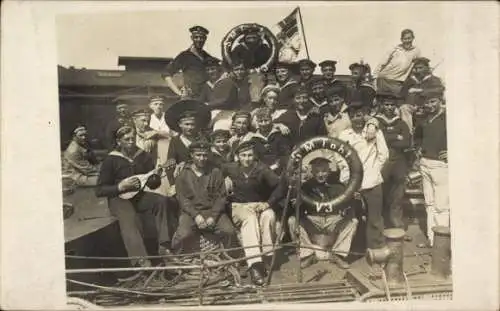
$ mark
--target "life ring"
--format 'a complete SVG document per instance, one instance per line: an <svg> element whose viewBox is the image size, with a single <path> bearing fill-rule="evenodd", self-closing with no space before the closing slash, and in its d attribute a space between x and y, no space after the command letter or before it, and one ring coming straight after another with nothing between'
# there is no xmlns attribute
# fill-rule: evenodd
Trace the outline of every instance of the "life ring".
<svg viewBox="0 0 500 311"><path fill-rule="evenodd" d="M303 203L314 207L318 210L322 209L331 210L351 199L356 191L358 191L361 185L363 177L363 166L356 151L347 143L336 138L322 137L314 137L303 142L294 149L291 154L291 160L297 163L302 163L302 160L310 153L317 150L327 150L338 155L346 161L349 169L349 178L345 189L343 193L334 199L327 201L318 201L313 199L308 195L304 193L301 193L301 198Z"/></svg>
<svg viewBox="0 0 500 311"><path fill-rule="evenodd" d="M268 60L257 68L246 68L249 69L258 69L262 72L266 72L270 70L278 57L279 50L278 46L278 42L276 38L272 32L266 27L259 24L253 23L244 23L246 24L241 24L231 29L224 37L221 43L222 56L225 63L230 66L235 62L232 59L231 54L233 47L234 43L238 42L243 39L244 35L244 31L251 29L257 29L259 34L263 40L270 44L271 50L270 56Z"/></svg>

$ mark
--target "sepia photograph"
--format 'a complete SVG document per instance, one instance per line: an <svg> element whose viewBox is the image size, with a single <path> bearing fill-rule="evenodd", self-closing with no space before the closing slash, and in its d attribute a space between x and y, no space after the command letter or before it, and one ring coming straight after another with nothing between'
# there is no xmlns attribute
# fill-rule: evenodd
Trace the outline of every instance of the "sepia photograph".
<svg viewBox="0 0 500 311"><path fill-rule="evenodd" d="M495 103L498 93L494 35L480 29L490 25L485 9L441 3L219 2L120 2L38 3L10 1L2 14L2 103L2 192L0 281L2 309L176 309L208 310L231 309L257 310L346 309L467 309L482 305L485 310L497 304L498 234L496 189L498 116Z"/></svg>
<svg viewBox="0 0 500 311"><path fill-rule="evenodd" d="M452 300L452 285L446 118L447 113L443 50L444 32L439 32L441 10L431 11L432 22L404 13L387 25L376 24L383 16L366 15L364 24L345 28L332 24L328 36L322 32L324 25L314 21L357 13L358 7L282 7L199 9L90 15L69 15L57 17L58 78L67 294L99 306L148 305L226 305L235 304L416 300ZM371 21L374 30L365 29Z"/></svg>

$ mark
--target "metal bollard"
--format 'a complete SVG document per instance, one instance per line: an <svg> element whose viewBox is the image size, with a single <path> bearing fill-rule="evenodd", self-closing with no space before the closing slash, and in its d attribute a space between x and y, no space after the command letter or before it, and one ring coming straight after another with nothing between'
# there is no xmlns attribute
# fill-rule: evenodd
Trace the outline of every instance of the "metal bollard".
<svg viewBox="0 0 500 311"><path fill-rule="evenodd" d="M383 265L387 279L387 283L390 285L395 286L403 284L405 281L403 273L403 242L405 231L399 228L384 229L384 235L386 239L386 246L379 249L367 249L367 260L370 265L377 263Z"/></svg>
<svg viewBox="0 0 500 311"><path fill-rule="evenodd" d="M437 226L432 228L434 233L434 237L432 253L431 274L441 279L447 279L451 274L451 233L449 227L441 226Z"/></svg>

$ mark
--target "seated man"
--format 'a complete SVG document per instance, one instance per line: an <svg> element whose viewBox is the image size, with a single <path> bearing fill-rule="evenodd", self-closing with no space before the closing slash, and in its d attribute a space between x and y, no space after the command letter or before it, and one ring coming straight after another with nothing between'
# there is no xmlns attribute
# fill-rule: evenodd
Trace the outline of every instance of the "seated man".
<svg viewBox="0 0 500 311"><path fill-rule="evenodd" d="M344 130L351 127L351 124L347 110L349 110L345 102L344 93L340 90L335 91L331 91L333 92L327 97L328 105L324 110L323 119L328 136L333 138L337 138L340 133Z"/></svg>
<svg viewBox="0 0 500 311"><path fill-rule="evenodd" d="M134 124L137 137L136 138L136 143L139 148L149 153L155 157L157 156L157 140L159 137L159 132L150 128L149 125L151 116L150 112L144 109L139 109L132 114Z"/></svg>
<svg viewBox="0 0 500 311"><path fill-rule="evenodd" d="M327 210L325 206L319 211L314 207L306 205L300 206L300 217L299 221L300 239L301 245L312 247L313 248L300 248L301 267L306 267L314 263L317 259L322 260L330 260L343 270L349 268L349 264L340 257L347 257L357 226L358 221L354 216L354 210L350 208L355 202L351 201L338 206L331 210ZM339 180L338 170L334 171L331 168L332 162L325 158L319 157L314 159L310 163L311 167L312 177L302 185L302 192L317 201L328 201L334 199L344 193L345 187ZM295 231L297 227L297 221L295 216L291 216L288 220L291 236L295 239ZM326 236L326 240L322 241L314 241L314 237L321 239Z"/></svg>
<svg viewBox="0 0 500 311"><path fill-rule="evenodd" d="M202 141L197 141L190 144L189 149L191 160L184 166L176 180L176 184L177 196L181 211L178 227L174 236L173 247L178 252L184 252L189 249L189 245L196 232L207 232L215 234L225 246L229 246L230 242L230 238L235 234L234 229L230 219L226 212L226 192L224 180L221 170L213 165L208 160L210 145Z"/></svg>
<svg viewBox="0 0 500 311"><path fill-rule="evenodd" d="M232 195L231 199L232 203L232 219L234 224L238 227L241 234L241 242L245 250L246 257L255 256L258 257L248 258L247 261L253 283L257 285L264 285L265 267L263 263L268 264L271 262L273 244L275 237L275 215L268 202L269 196L278 183L279 177L263 164L256 160L254 143L251 140L240 144L236 150L238 161L237 163L231 163L226 167L225 174L232 182ZM260 247L255 245L262 245L262 252L270 252L262 257L258 256L261 252Z"/></svg>
<svg viewBox="0 0 500 311"><path fill-rule="evenodd" d="M118 220L125 246L130 257L142 257L148 255L166 254L170 253L170 233L167 218L167 202L163 196L145 190L155 189L160 185L159 176L155 178L149 178L144 185L137 175L153 172L157 173L152 156L136 146L136 133L132 127L124 126L116 131L116 148L110 152L102 164L97 184L96 193L97 197L107 197L110 211ZM133 264L142 266L151 264L146 260L138 260L134 259ZM130 200L119 197L128 192L132 193ZM138 219L141 225L138 227Z"/></svg>
<svg viewBox="0 0 500 311"><path fill-rule="evenodd" d="M95 186L97 183L98 173L99 169L97 165L97 160L89 146L87 138L87 131L85 127L79 125L73 132L73 138L64 153L62 161L63 167L62 171L64 176L67 176L73 180L77 186Z"/></svg>

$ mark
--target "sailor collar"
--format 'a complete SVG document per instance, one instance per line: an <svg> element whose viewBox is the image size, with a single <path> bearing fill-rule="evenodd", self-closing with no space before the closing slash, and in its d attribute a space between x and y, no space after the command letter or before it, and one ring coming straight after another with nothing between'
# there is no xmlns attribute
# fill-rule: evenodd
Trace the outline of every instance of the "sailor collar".
<svg viewBox="0 0 500 311"><path fill-rule="evenodd" d="M211 89L215 89L214 88L216 85L218 83L224 79L225 78L224 75L222 75L214 82L206 81L206 83Z"/></svg>
<svg viewBox="0 0 500 311"><path fill-rule="evenodd" d="M281 86L280 84L279 86L280 90L282 90L286 87L290 85L296 84L299 83L292 78L289 78L285 83L285 84Z"/></svg>
<svg viewBox="0 0 500 311"><path fill-rule="evenodd" d="M137 158L143 151L142 149L138 148L138 149L135 154L134 154L132 158L129 157L125 155L121 152L117 150L115 150L111 151L108 155L110 155L120 157L126 159L128 162L133 163L135 158Z"/></svg>
<svg viewBox="0 0 500 311"><path fill-rule="evenodd" d="M401 118L397 115L390 119L389 119L383 114L377 114L376 117L381 119L386 122L386 123L390 125L391 124L398 120L399 119Z"/></svg>
<svg viewBox="0 0 500 311"><path fill-rule="evenodd" d="M310 101L313 102L313 103L315 106L320 108L328 104L327 100L322 101L324 102L319 103L312 97L310 97Z"/></svg>
<svg viewBox="0 0 500 311"><path fill-rule="evenodd" d="M436 119L442 115L444 115L444 110L442 107L439 112L434 116L430 118L427 122L429 124L431 123Z"/></svg>
<svg viewBox="0 0 500 311"><path fill-rule="evenodd" d="M197 57L202 61L205 60L205 57L201 54L195 49L194 45L191 45L189 49L187 50ZM203 50L202 51L203 53Z"/></svg>
<svg viewBox="0 0 500 311"><path fill-rule="evenodd" d="M431 78L432 76L432 74L429 74L425 76L420 80L419 78L414 75L411 76L411 77L415 82L420 83L421 83Z"/></svg>
<svg viewBox="0 0 500 311"><path fill-rule="evenodd" d="M179 134L179 138L183 144L187 147L189 147L191 145L192 141L188 139L188 138L181 134L180 136Z"/></svg>

